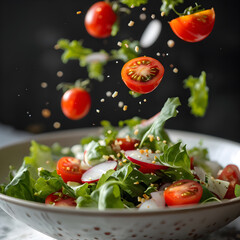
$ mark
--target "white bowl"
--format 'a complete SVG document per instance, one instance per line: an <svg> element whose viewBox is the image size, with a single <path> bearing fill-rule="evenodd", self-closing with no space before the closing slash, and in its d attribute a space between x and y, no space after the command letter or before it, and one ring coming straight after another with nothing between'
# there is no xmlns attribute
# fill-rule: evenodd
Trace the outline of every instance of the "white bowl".
<svg viewBox="0 0 240 240"><path fill-rule="evenodd" d="M203 235L219 229L240 216L240 198L225 201L221 203L211 203L183 208L146 211L130 210L116 210L100 211L92 209L74 209L70 208L49 206L42 204L18 199L0 194L0 205L3 210L11 216L25 223L29 226L47 235L57 239L72 240L82 239L107 240L154 239L158 240L183 239L195 239ZM172 130L168 130L171 138L175 141L180 139L190 147L198 144L200 140L203 140L203 146L209 147L210 158L220 163L224 166L230 163L236 164L240 168L240 144L219 138L198 134ZM4 178L8 174L8 165L21 166L23 156L28 155L30 143L26 141L0 149L0 159L1 163L0 176L0 182L3 182ZM85 129L57 132L35 136L34 139L41 143L49 145L55 142L59 142L62 146L70 146L79 142L82 137L91 134L95 134L100 130L96 128Z"/></svg>

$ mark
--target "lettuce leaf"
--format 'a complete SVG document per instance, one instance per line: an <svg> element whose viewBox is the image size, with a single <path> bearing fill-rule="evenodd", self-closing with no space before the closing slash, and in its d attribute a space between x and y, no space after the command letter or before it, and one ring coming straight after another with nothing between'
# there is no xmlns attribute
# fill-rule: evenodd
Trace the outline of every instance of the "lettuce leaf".
<svg viewBox="0 0 240 240"><path fill-rule="evenodd" d="M203 117L205 114L208 104L208 90L209 90L206 84L206 72L202 71L200 76L198 78L196 77L190 76L186 79L184 81L184 88L189 88L191 93L191 95L188 100L189 107L191 107L191 112L194 116L199 117Z"/></svg>
<svg viewBox="0 0 240 240"><path fill-rule="evenodd" d="M175 8L175 6L176 6L184 2L184 0L162 0L162 4L160 9L162 13L163 11L166 16L167 16L171 10Z"/></svg>
<svg viewBox="0 0 240 240"><path fill-rule="evenodd" d="M238 184L236 184L235 187L235 191L234 192L236 197L240 197L240 185Z"/></svg>
<svg viewBox="0 0 240 240"><path fill-rule="evenodd" d="M125 4L129 7L133 7L131 6L137 7L143 4L145 4L149 1L147 0L120 0L121 3Z"/></svg>

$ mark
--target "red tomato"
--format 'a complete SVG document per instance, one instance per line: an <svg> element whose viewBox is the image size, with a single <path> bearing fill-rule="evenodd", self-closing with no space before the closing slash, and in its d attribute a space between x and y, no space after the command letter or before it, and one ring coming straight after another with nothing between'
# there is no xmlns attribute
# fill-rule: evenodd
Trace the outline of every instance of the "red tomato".
<svg viewBox="0 0 240 240"><path fill-rule="evenodd" d="M195 204L199 202L202 196L203 190L200 184L195 181L191 180L180 180L175 182L171 185L164 191L164 195L165 201L168 206L182 205L189 204Z"/></svg>
<svg viewBox="0 0 240 240"><path fill-rule="evenodd" d="M129 150L133 150L136 149L135 144L139 144L140 142L139 140L131 138L127 139L129 138L118 138L116 139L119 145L120 149L125 151Z"/></svg>
<svg viewBox="0 0 240 240"><path fill-rule="evenodd" d="M85 27L88 33L94 37L99 38L105 38L110 36L111 35L112 27L115 22L117 18L116 14L115 13L112 9L111 5L103 1L101 1L92 5L87 12L86 16L85 17Z"/></svg>
<svg viewBox="0 0 240 240"><path fill-rule="evenodd" d="M215 13L213 8L211 9L198 12L197 12L193 14L182 16L172 20L169 24L175 34L180 38L185 41L190 42L198 42L206 38L212 31L215 21Z"/></svg>
<svg viewBox="0 0 240 240"><path fill-rule="evenodd" d="M88 113L90 109L91 105L91 98L89 93L85 90L81 88L74 88L67 91L66 91L62 97L61 102L61 107L63 112L65 116L72 120L78 120L86 116Z"/></svg>
<svg viewBox="0 0 240 240"><path fill-rule="evenodd" d="M237 184L240 184L240 173L239 169L236 165L230 164L225 167L219 176L218 179L230 182L230 184L228 188L228 190L225 196L223 197L226 199L231 199L236 197L234 192L236 183Z"/></svg>
<svg viewBox="0 0 240 240"><path fill-rule="evenodd" d="M77 205L76 204L75 199L63 194L61 191L60 191L53 193L47 196L45 200L45 204L50 204L56 206L69 206L73 207Z"/></svg>
<svg viewBox="0 0 240 240"><path fill-rule="evenodd" d="M80 160L73 157L63 157L58 161L57 166L57 174L61 176L64 181L65 182L72 181L81 183L81 179L82 175L85 171L81 169L81 164Z"/></svg>
<svg viewBox="0 0 240 240"><path fill-rule="evenodd" d="M121 73L122 78L124 82L127 86L129 88L133 91L139 93L144 94L148 93L152 91L158 86L161 81L164 74L164 68L162 64L157 60L153 58L149 57L140 57L131 60L126 63L123 67Z"/></svg>

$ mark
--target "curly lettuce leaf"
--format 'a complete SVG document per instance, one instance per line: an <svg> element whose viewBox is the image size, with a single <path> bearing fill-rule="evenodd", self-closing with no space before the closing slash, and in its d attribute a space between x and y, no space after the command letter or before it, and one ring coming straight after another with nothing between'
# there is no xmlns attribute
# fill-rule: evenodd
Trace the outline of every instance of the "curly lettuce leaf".
<svg viewBox="0 0 240 240"><path fill-rule="evenodd" d="M203 117L205 114L208 104L208 92L209 90L206 84L206 74L203 70L198 78L196 77L190 76L186 79L184 81L184 88L189 88L191 93L191 95L189 99L188 100L189 107L191 108L191 112L194 116L199 117Z"/></svg>
<svg viewBox="0 0 240 240"><path fill-rule="evenodd" d="M235 187L235 191L234 192L236 197L240 197L240 185L238 184L236 184Z"/></svg>

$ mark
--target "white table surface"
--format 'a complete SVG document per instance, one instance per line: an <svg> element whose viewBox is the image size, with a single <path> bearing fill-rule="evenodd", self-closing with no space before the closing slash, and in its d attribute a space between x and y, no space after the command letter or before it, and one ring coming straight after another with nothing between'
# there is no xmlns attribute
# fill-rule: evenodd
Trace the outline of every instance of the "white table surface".
<svg viewBox="0 0 240 240"><path fill-rule="evenodd" d="M0 240L55 240L43 234L12 218L0 209ZM239 218L225 227L199 240L240 240L240 216ZM28 138L30 134L25 132L16 130L8 126L0 124L0 147ZM141 240L140 238L136 240Z"/></svg>

